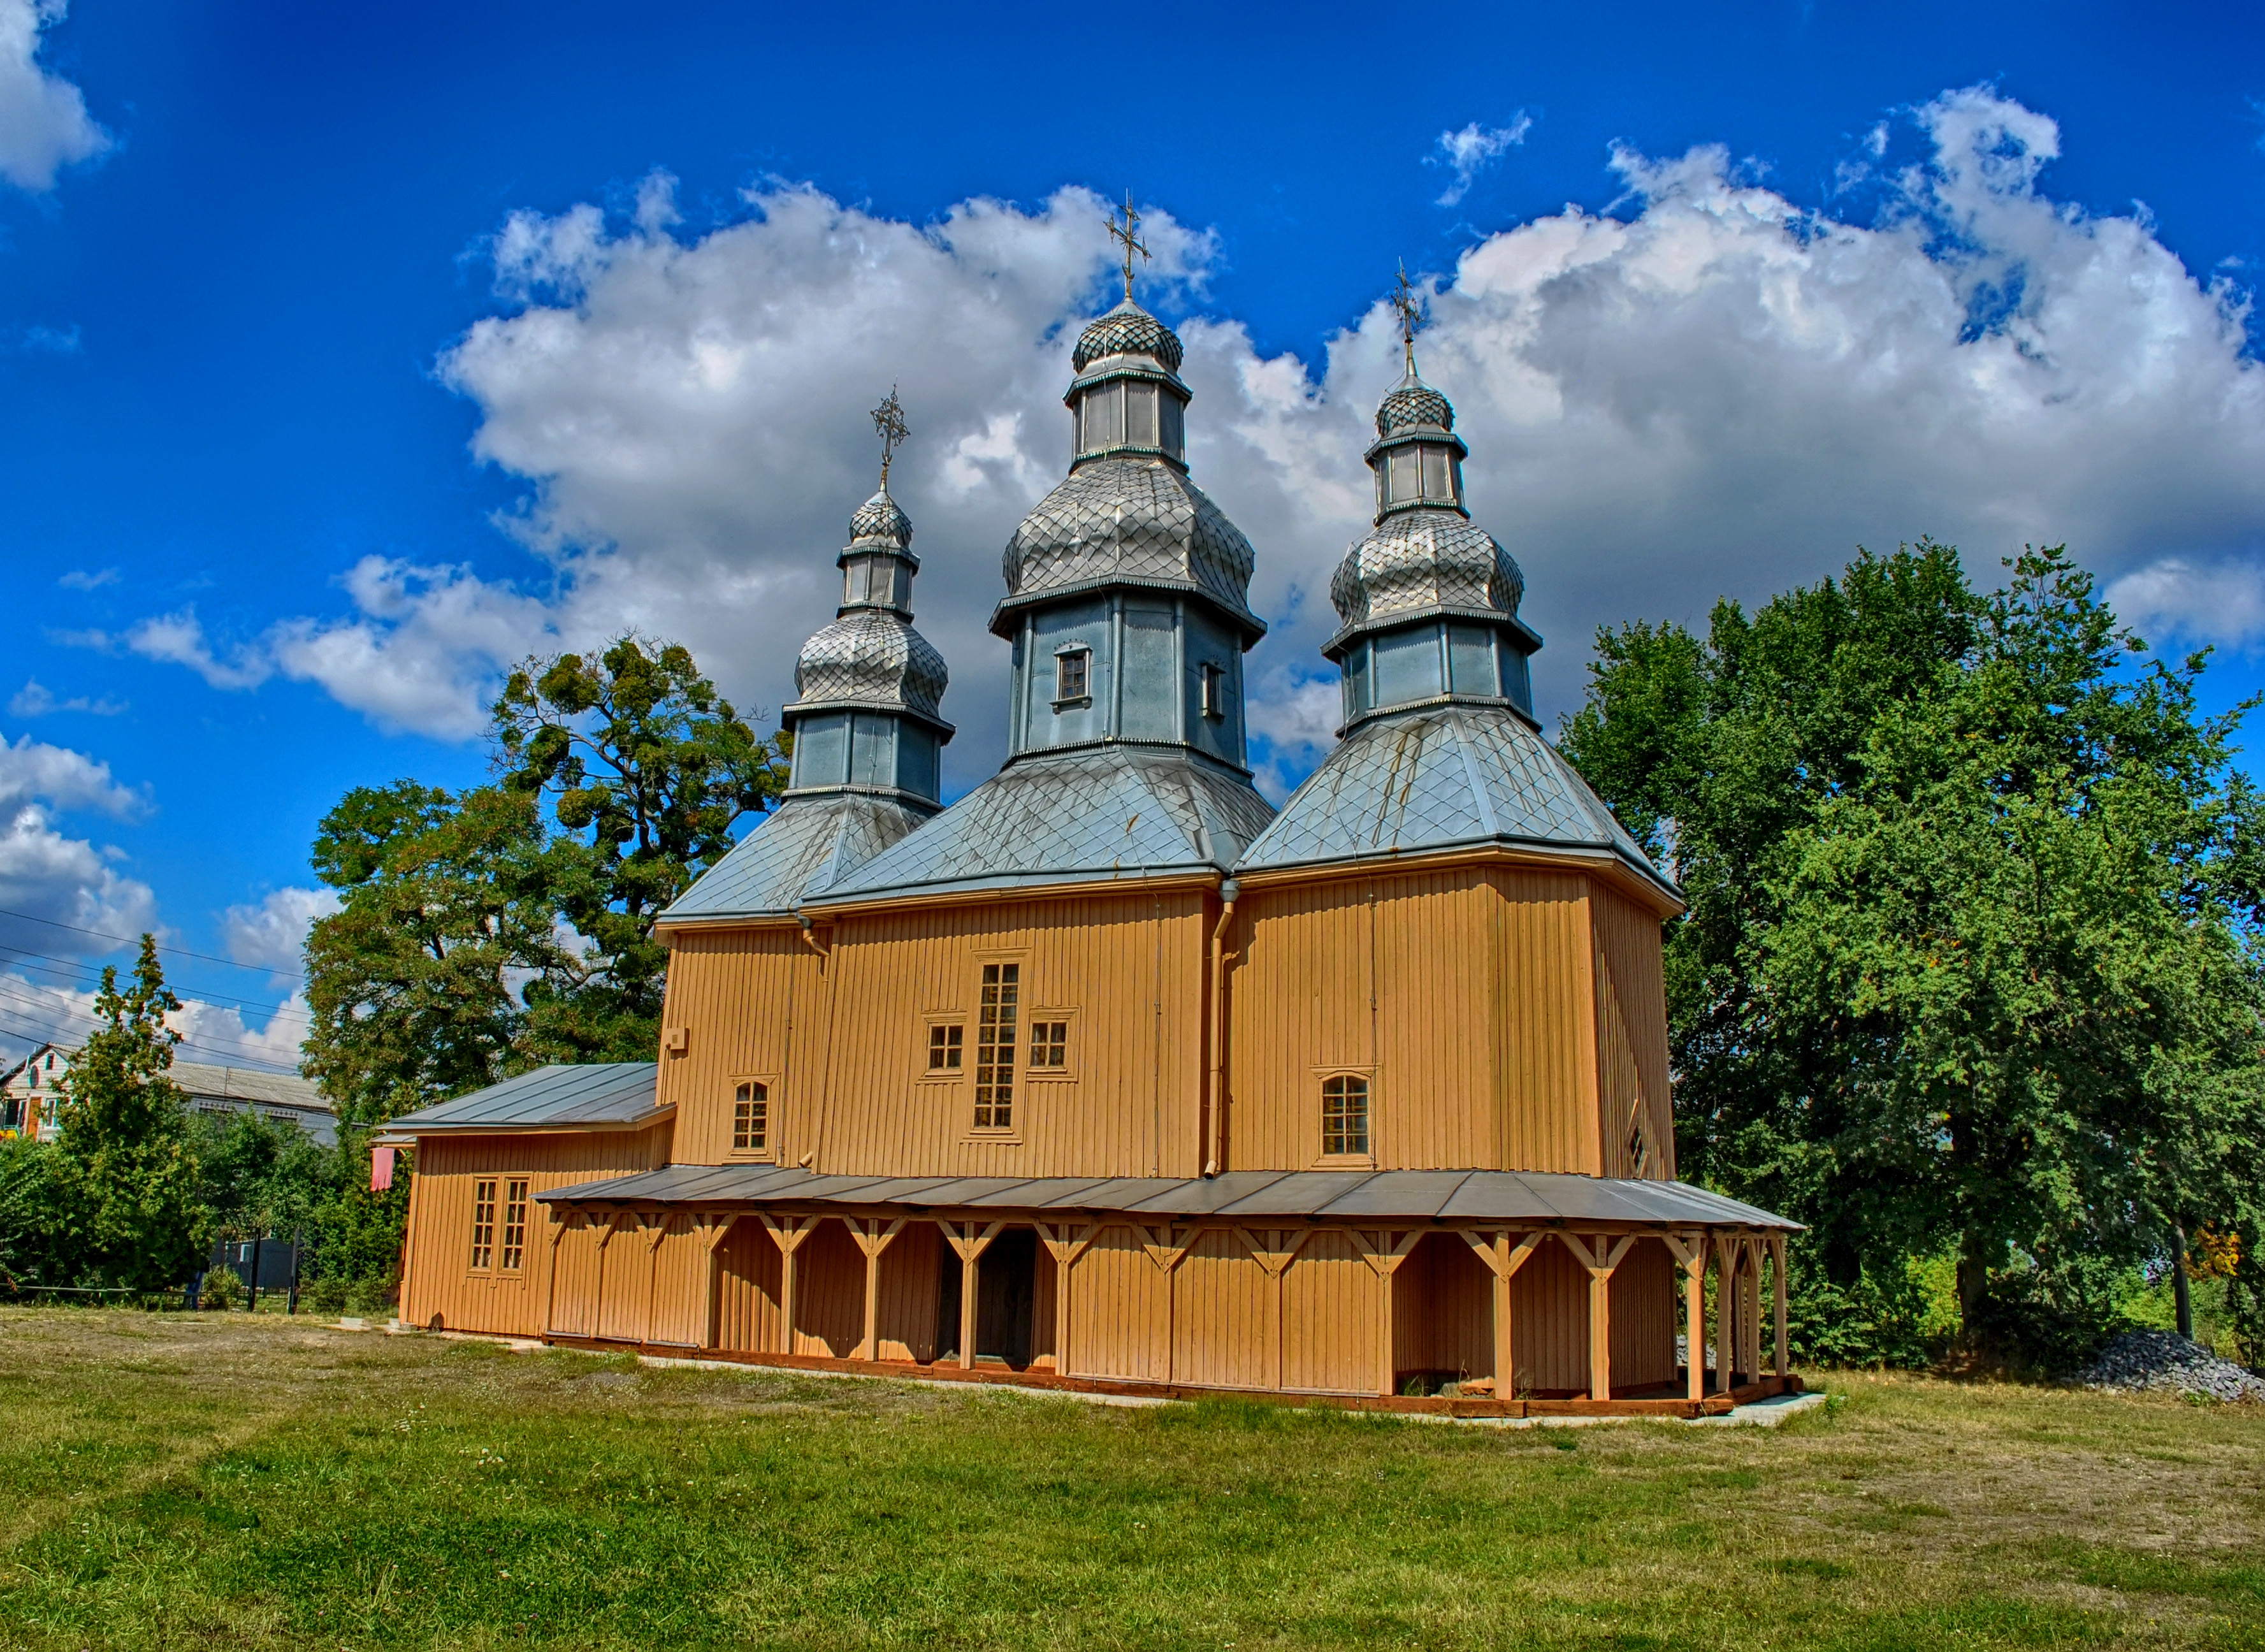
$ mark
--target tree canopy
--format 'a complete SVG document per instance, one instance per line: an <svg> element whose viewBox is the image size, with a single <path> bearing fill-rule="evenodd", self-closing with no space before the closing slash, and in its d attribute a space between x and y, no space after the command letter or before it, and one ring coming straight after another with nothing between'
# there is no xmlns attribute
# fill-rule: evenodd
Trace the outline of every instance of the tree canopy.
<svg viewBox="0 0 2265 1652"><path fill-rule="evenodd" d="M1803 1219L1811 1309L1839 1322L1890 1321L1913 1258L1951 1258L1967 1336L2014 1342L2095 1315L2103 1271L2156 1255L2203 1224L2257 1241L2261 1197L2252 1168L2265 1140L2255 797L2232 765L2240 716L2199 713L2200 654L2176 664L2145 659L2061 549L2024 555L2003 591L1977 593L1950 549L1925 542L1886 557L1861 554L1839 579L1784 593L1754 614L1718 604L1704 639L1672 624L1600 631L1587 701L1563 729L1565 752L1686 888L1691 908L1669 934L1667 976L1682 1169Z"/></svg>

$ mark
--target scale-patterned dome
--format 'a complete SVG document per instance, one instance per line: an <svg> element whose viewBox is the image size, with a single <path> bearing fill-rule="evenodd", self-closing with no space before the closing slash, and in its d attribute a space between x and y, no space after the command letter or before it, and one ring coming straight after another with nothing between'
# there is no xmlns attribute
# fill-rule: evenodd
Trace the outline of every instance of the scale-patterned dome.
<svg viewBox="0 0 2265 1652"><path fill-rule="evenodd" d="M1248 609L1248 586L1255 567L1255 553L1248 539L1182 471L1158 460L1109 458L1082 463L1024 518L1005 550L1001 564L1010 606L1036 594L1119 582L1205 594L1258 631L1264 628Z"/></svg>
<svg viewBox="0 0 2265 1652"><path fill-rule="evenodd" d="M1379 407L1375 421L1379 437L1388 437L1402 430L1421 426L1452 431L1453 415L1452 406L1444 395L1411 375L1386 397Z"/></svg>
<svg viewBox="0 0 2265 1652"><path fill-rule="evenodd" d="M1341 620L1339 635L1428 610L1494 611L1514 616L1523 596L1523 575L1516 563L1491 535L1453 511L1423 509L1395 514L1351 547L1333 576L1329 594Z"/></svg>
<svg viewBox="0 0 2265 1652"><path fill-rule="evenodd" d="M896 504L885 484L853 514L850 528L853 542L861 544L878 540L899 549L908 548L914 528L903 510Z"/></svg>
<svg viewBox="0 0 2265 1652"><path fill-rule="evenodd" d="M796 666L797 708L847 702L887 710L906 710L940 721L940 702L948 684L948 670L938 651L899 615L883 608L855 608L818 630L805 643Z"/></svg>
<svg viewBox="0 0 2265 1652"><path fill-rule="evenodd" d="M1169 371L1176 373L1183 357L1181 341L1171 330L1128 298L1115 309L1089 324L1081 334L1073 354L1073 369L1082 375L1093 361L1115 354L1142 353L1154 357Z"/></svg>

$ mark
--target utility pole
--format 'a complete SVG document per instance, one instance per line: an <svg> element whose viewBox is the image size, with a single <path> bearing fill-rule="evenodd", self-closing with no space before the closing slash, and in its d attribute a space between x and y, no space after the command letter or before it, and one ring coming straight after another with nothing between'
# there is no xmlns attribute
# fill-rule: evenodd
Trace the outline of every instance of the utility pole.
<svg viewBox="0 0 2265 1652"><path fill-rule="evenodd" d="M2192 1306L2187 1253L2187 1242L2182 1224L2174 1224L2173 1230L2174 1248L2173 1272L2176 1332L2181 1337L2192 1341L2194 1335Z"/></svg>

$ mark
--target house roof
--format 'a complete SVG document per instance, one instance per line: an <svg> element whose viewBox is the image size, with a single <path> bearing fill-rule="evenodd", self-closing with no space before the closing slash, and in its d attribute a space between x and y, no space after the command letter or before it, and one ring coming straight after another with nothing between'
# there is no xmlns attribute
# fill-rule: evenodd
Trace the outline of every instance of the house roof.
<svg viewBox="0 0 2265 1652"><path fill-rule="evenodd" d="M166 1075L191 1097L245 1101L265 1105L334 1113L335 1110L313 1082L296 1074L228 1066L175 1060Z"/></svg>
<svg viewBox="0 0 2265 1652"><path fill-rule="evenodd" d="M757 1165L678 1166L541 1192L537 1199L569 1205L721 1206L787 1204L859 1208L958 1209L1250 1220L1322 1219L1558 1222L1762 1227L1792 1232L1800 1225L1759 1208L1681 1183L1603 1178L1562 1173L1442 1170L1382 1172L1232 1172L1207 1179L1140 1178L885 1177L819 1175L804 1169Z"/></svg>
<svg viewBox="0 0 2265 1652"><path fill-rule="evenodd" d="M1681 892L1653 863L1564 758L1516 714L1504 708L1460 704L1377 718L1354 730L1289 799L1235 866L1236 875L1495 844L1577 849L1610 855L1679 905Z"/></svg>
<svg viewBox="0 0 2265 1652"><path fill-rule="evenodd" d="M816 896L931 818L933 811L914 808L895 798L853 793L790 797L658 917L659 923L740 917L790 915L804 900Z"/></svg>
<svg viewBox="0 0 2265 1652"><path fill-rule="evenodd" d="M674 1110L656 1106L657 1062L548 1066L387 1122L388 1135L484 1132L536 1128L601 1129L641 1124L666 1116Z"/></svg>
<svg viewBox="0 0 2265 1652"><path fill-rule="evenodd" d="M1242 774L1179 748L1112 745L1026 755L815 898L819 905L920 893L1141 878L1176 871L1226 870L1263 829L1271 811Z"/></svg>

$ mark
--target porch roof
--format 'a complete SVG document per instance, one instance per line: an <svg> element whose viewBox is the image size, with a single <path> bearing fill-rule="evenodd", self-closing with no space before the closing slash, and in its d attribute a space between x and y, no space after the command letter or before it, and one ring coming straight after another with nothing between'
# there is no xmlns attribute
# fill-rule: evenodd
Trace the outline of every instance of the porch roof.
<svg viewBox="0 0 2265 1652"><path fill-rule="evenodd" d="M1591 1177L1577 1174L1490 1171L1243 1171L1206 1179L1141 1178L892 1177L821 1175L800 1168L741 1164L720 1166L682 1165L538 1192L536 1199L562 1205L702 1207L819 1205L860 1211L985 1211L1067 1217L1081 1213L1252 1221L1425 1219L1497 1223L1595 1222L1647 1226L1757 1227L1795 1232L1801 1225L1766 1211L1681 1183Z"/></svg>

